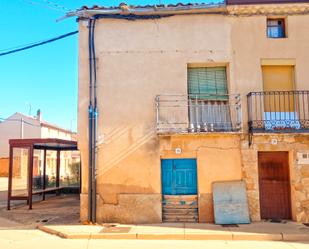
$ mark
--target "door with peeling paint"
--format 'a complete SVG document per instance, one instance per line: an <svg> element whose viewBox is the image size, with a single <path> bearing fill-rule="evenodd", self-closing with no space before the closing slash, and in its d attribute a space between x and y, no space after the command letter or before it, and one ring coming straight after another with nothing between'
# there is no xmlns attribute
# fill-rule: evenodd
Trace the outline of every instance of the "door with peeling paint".
<svg viewBox="0 0 309 249"><path fill-rule="evenodd" d="M162 218L163 222L198 222L197 188L197 180L196 159L164 159L161 161L162 183Z"/></svg>
<svg viewBox="0 0 309 249"><path fill-rule="evenodd" d="M161 161L162 169L162 193L165 195L193 195L197 194L197 182L196 163L196 159L164 159Z"/></svg>

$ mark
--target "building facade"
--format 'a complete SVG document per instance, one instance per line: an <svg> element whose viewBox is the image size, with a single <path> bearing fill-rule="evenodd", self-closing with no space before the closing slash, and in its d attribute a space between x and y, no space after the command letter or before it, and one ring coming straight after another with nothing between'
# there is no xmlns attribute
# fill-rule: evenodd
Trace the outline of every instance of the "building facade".
<svg viewBox="0 0 309 249"><path fill-rule="evenodd" d="M41 112L39 110L35 117L26 115L21 113L15 113L0 123L0 176L8 176L9 172L9 139L46 138L57 138L67 140L76 140L76 133L49 123L43 120ZM61 157L61 176L63 179L68 177L70 173L69 165L79 160L79 152L62 152ZM51 179L50 183L55 181L56 171L56 151L47 151L47 166L46 171ZM43 163L43 153L40 151L35 151L34 162L34 176L38 176L42 173ZM14 177L19 175L25 177L21 168L18 172L13 172Z"/></svg>
<svg viewBox="0 0 309 249"><path fill-rule="evenodd" d="M150 223L174 220L185 221L214 222L213 191L213 182L232 181L245 181L251 221L264 219L283 219L305 222L309 221L309 105L308 43L309 17L309 4L304 1L297 3L282 3L287 1L276 1L250 4L247 0L238 5L238 1L228 1L227 4L205 5L131 6L123 4L115 8L85 7L72 14L79 17L79 95L78 118L78 144L82 160L81 220L87 220L88 207L89 131L88 119L89 101L89 16L96 20L94 32L97 106L98 110L96 144L96 209L98 222ZM186 204L193 200L190 216L179 218L169 215L168 205L177 210L179 201Z"/></svg>

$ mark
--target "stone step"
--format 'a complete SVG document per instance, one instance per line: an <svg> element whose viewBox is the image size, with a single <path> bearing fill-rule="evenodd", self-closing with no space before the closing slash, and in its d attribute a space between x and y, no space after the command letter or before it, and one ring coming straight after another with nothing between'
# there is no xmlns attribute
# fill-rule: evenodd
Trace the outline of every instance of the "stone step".
<svg viewBox="0 0 309 249"><path fill-rule="evenodd" d="M195 201L193 200L197 201L197 195L163 195L163 200L180 200Z"/></svg>
<svg viewBox="0 0 309 249"><path fill-rule="evenodd" d="M166 217L168 218L163 218L163 222L174 223L194 223L198 222L198 219L196 218L191 218L175 217Z"/></svg>
<svg viewBox="0 0 309 249"><path fill-rule="evenodd" d="M168 203L170 204L163 204L163 209L197 209L198 207L198 205L196 204L183 204L185 205L179 204L180 205L176 204L172 204Z"/></svg>
<svg viewBox="0 0 309 249"><path fill-rule="evenodd" d="M194 223L198 221L198 214L197 195L163 195L162 206L162 214L163 222L192 222Z"/></svg>
<svg viewBox="0 0 309 249"><path fill-rule="evenodd" d="M175 202L165 201L162 202L163 206L178 206L182 207L180 206L186 207L197 206L197 202L195 201L186 201L182 200L182 201Z"/></svg>
<svg viewBox="0 0 309 249"><path fill-rule="evenodd" d="M198 217L198 216L194 214L190 215L186 214L187 215L173 214L163 214L163 219L197 219Z"/></svg>

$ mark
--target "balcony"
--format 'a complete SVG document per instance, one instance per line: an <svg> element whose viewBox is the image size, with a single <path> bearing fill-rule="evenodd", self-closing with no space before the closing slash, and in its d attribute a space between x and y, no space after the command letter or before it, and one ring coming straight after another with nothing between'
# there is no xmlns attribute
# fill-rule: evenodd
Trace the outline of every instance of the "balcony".
<svg viewBox="0 0 309 249"><path fill-rule="evenodd" d="M191 94L189 95L159 95L156 97L157 131L159 134L170 133L198 133L221 132L239 132L242 128L242 122L241 99L239 94L230 95L192 94Z"/></svg>
<svg viewBox="0 0 309 249"><path fill-rule="evenodd" d="M266 91L264 92L252 92L247 95L248 105L248 118L249 132L288 132L292 133L305 132L309 132L309 91Z"/></svg>

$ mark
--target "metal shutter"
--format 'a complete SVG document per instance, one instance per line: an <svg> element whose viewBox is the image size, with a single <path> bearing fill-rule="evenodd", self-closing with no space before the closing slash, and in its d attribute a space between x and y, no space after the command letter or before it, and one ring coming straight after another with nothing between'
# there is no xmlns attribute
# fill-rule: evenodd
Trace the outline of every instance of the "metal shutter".
<svg viewBox="0 0 309 249"><path fill-rule="evenodd" d="M188 68L188 93L193 99L197 94L199 99L218 100L222 100L227 99L227 86L226 67L204 67L202 68Z"/></svg>

